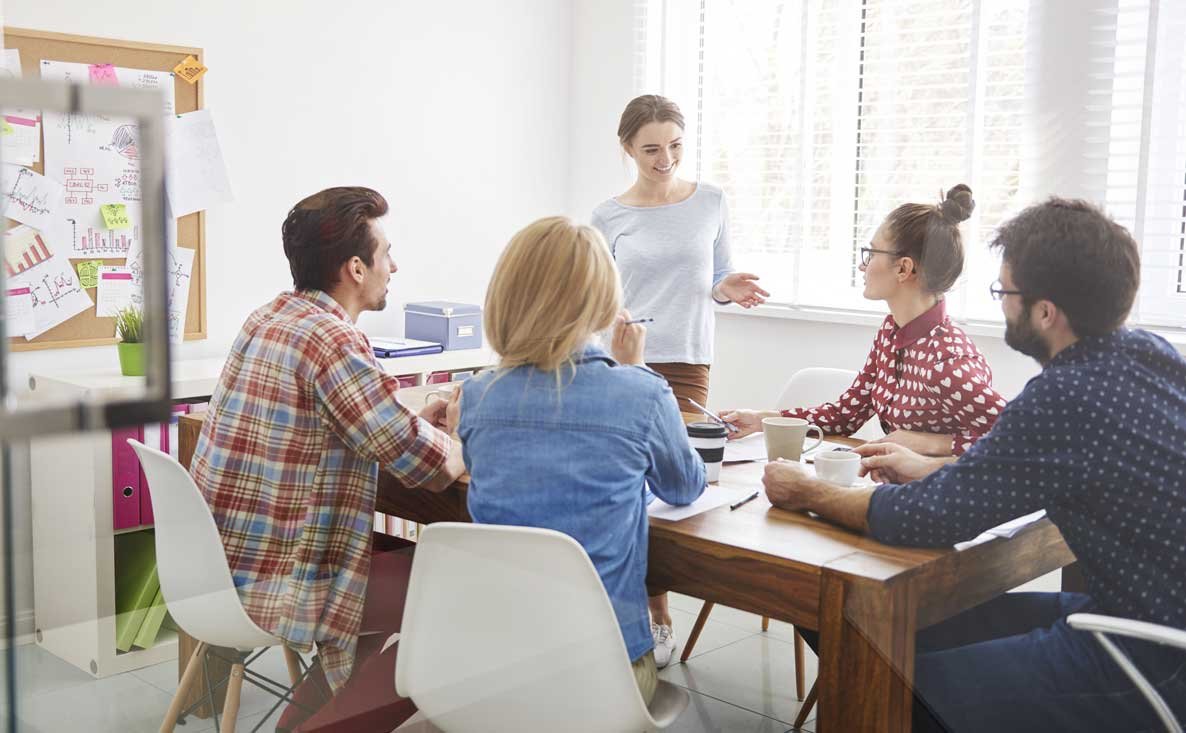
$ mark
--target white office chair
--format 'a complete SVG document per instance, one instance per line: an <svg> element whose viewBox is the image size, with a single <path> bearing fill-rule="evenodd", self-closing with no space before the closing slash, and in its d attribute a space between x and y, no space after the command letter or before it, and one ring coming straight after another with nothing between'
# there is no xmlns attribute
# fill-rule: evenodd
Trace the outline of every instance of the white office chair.
<svg viewBox="0 0 1186 733"><path fill-rule="evenodd" d="M191 711L182 711L184 701L205 665L205 656L218 646L238 651L239 655L232 665L221 722L222 732L233 733L244 679L279 698L261 724L287 699L291 699L291 690L309 673L301 658L278 638L259 628L246 614L233 584L223 545L209 507L185 468L169 455L130 439L151 488L155 526L156 559L162 595L173 620L189 635L199 642L190 658L160 730L167 733ZM287 687L246 667L273 646L283 646L292 686ZM196 703L208 702L214 711L213 689L209 689L206 698Z"/></svg>
<svg viewBox="0 0 1186 733"><path fill-rule="evenodd" d="M836 400L852 383L859 373L849 370L818 367L801 369L790 377L775 403L773 408L781 410L797 407L813 406ZM877 418L873 417L862 426L852 437L865 441L878 439L885 435Z"/></svg>
<svg viewBox="0 0 1186 733"><path fill-rule="evenodd" d="M1183 729L1166 702L1158 692L1136 668L1128 656L1109 639L1107 635L1123 636L1168 645L1186 650L1186 631L1151 623L1088 613L1071 614L1067 619L1068 625L1075 629L1091 632L1146 698L1170 733L1182 733Z"/></svg>
<svg viewBox="0 0 1186 733"><path fill-rule="evenodd" d="M545 529L460 523L436 523L424 528L418 543L408 589L395 674L396 693L414 700L423 719L443 731L552 731L604 733L663 729L673 722L690 702L687 691L661 680L648 710L638 689L614 611L597 572L582 547L568 535Z"/></svg>

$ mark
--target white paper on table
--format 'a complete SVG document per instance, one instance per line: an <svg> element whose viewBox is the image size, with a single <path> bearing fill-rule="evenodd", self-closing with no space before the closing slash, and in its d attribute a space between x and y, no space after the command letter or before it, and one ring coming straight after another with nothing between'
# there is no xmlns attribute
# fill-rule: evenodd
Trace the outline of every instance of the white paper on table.
<svg viewBox="0 0 1186 733"><path fill-rule="evenodd" d="M183 340L188 304L193 262L196 250L183 247L169 247L167 265L167 286L169 301L169 330L171 343L179 343ZM142 249L137 242L129 250L126 264L133 276L132 304L143 308L143 276Z"/></svg>
<svg viewBox="0 0 1186 733"><path fill-rule="evenodd" d="M752 494L752 490L729 488L709 484L701 496L691 504L684 506L672 506L657 498L649 505L647 510L650 517L678 521L726 505L735 503Z"/></svg>
<svg viewBox="0 0 1186 733"><path fill-rule="evenodd" d="M955 550L963 550L999 538L1011 538L1028 525L1035 523L1046 516L1045 510L1041 510L1023 516L989 529L972 539L954 545Z"/></svg>
<svg viewBox="0 0 1186 733"><path fill-rule="evenodd" d="M759 461L768 459L763 432L757 432L739 439L726 442L723 462L727 463ZM820 452L845 447L843 444L825 441L817 448L801 457L802 462L809 462L812 457Z"/></svg>
<svg viewBox="0 0 1186 733"><path fill-rule="evenodd" d="M4 161L21 165L32 165L38 162L40 143L40 114L35 110L13 107L0 110L12 132L1 137L2 157ZM4 49L0 56L0 78L22 78L22 72L18 49Z"/></svg>
<svg viewBox="0 0 1186 733"><path fill-rule="evenodd" d="M168 116L165 121L166 159L166 189L173 216L184 216L234 199L210 110L204 109L180 115Z"/></svg>
<svg viewBox="0 0 1186 733"><path fill-rule="evenodd" d="M0 188L5 199L5 216L33 227L41 232L51 246L58 247L61 243L55 241L48 233L52 227L63 198L64 188L60 183L21 166L5 164L0 167Z"/></svg>
<svg viewBox="0 0 1186 733"><path fill-rule="evenodd" d="M34 329L35 325L33 316L32 297L31 287L25 285L18 287L6 287L5 310L6 332L8 336L23 336Z"/></svg>
<svg viewBox="0 0 1186 733"><path fill-rule="evenodd" d="M7 287L16 288L27 285L31 292L34 327L23 335L28 339L32 339L91 307L93 303L79 281L69 259L54 255L36 236L32 240L40 244L29 246L28 232L37 232L24 225L5 231L5 253L6 267L12 270L12 258L14 254L19 254L24 264L29 262L29 255L35 252L49 255L25 267L15 274L10 274Z"/></svg>
<svg viewBox="0 0 1186 733"><path fill-rule="evenodd" d="M78 258L124 257L130 246L139 240L141 223L140 206L139 130L133 119L84 114L72 115L47 112L43 118L45 153L47 159L46 176L61 182L66 187L62 205L49 236L54 243L69 243L68 256ZM162 90L162 112L172 114L175 110L172 72L115 68L119 86ZM41 78L90 84L88 64L42 60ZM124 204L133 226L124 230L107 230L98 207L103 204Z"/></svg>
<svg viewBox="0 0 1186 733"><path fill-rule="evenodd" d="M97 273L96 310L96 317L115 317L119 311L131 305L134 286L133 278L130 268L123 266L100 266Z"/></svg>

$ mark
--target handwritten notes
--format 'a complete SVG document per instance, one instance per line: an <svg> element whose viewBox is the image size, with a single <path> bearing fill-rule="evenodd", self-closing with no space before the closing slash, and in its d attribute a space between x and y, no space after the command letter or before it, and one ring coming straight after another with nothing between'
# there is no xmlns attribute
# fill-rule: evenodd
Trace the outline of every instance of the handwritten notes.
<svg viewBox="0 0 1186 733"><path fill-rule="evenodd" d="M189 55L176 66L172 71L188 83L193 84L205 74L208 69L197 60L193 55Z"/></svg>
<svg viewBox="0 0 1186 733"><path fill-rule="evenodd" d="M135 286L131 269L123 266L101 266L99 270L96 303L96 317L114 317L121 310L131 305Z"/></svg>
<svg viewBox="0 0 1186 733"><path fill-rule="evenodd" d="M166 186L172 216L179 217L234 199L216 133L213 119L209 110L199 110L186 114L167 117L165 121L166 148L169 154L166 160Z"/></svg>
<svg viewBox="0 0 1186 733"><path fill-rule="evenodd" d="M6 298L4 304L5 314L6 336L23 336L34 328L32 297L31 287L23 286L6 288Z"/></svg>
<svg viewBox="0 0 1186 733"><path fill-rule="evenodd" d="M105 204L101 206L101 212L106 228L112 230L119 230L128 229L131 225L127 209L125 204Z"/></svg>
<svg viewBox="0 0 1186 733"><path fill-rule="evenodd" d="M79 262L76 267L80 283L83 288L92 288L97 286L98 280L99 270L102 265L102 261L98 260L90 260L92 261Z"/></svg>
<svg viewBox="0 0 1186 733"><path fill-rule="evenodd" d="M89 65L89 79L92 84L96 85L117 86L119 84L115 69L113 64L93 64Z"/></svg>

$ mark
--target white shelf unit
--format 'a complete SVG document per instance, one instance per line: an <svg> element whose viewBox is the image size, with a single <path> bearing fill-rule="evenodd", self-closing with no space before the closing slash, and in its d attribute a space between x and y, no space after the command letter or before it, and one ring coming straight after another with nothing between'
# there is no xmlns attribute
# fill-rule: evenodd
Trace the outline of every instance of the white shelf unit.
<svg viewBox="0 0 1186 733"><path fill-rule="evenodd" d="M163 629L154 647L121 653L115 649L115 536L139 529L113 530L111 442L110 431L35 439L30 446L32 492L35 640L43 649L97 677L106 677L177 658L177 635ZM133 396L143 385L143 378L121 376L115 368L105 372L77 373L62 372L33 374L28 380L33 400L91 400ZM417 384L425 383L432 373L479 369L494 363L494 356L485 348L379 360L385 371L394 375L414 377ZM173 400L179 402L201 401L213 392L224 358L175 362L173 370Z"/></svg>

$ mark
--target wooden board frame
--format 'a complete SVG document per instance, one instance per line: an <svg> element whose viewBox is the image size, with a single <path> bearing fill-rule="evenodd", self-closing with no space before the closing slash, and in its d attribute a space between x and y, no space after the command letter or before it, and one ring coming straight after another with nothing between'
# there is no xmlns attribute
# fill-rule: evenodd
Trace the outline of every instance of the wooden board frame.
<svg viewBox="0 0 1186 733"><path fill-rule="evenodd" d="M27 79L39 78L41 60L89 63L111 63L118 67L170 71L189 54L202 61L205 54L201 48L147 43L7 27L4 31L4 47L19 50L23 75ZM184 336L187 341L207 338L206 249L206 213L202 211L178 218L178 245L196 250L193 268ZM89 309L30 341L20 337L9 338L9 349L13 352L108 345L115 344L114 318L96 318L93 309ZM192 85L177 77L175 81L176 107L178 114L204 108L204 77ZM45 159L43 142L40 160L32 169L44 174ZM124 264L125 258L105 258L103 264ZM72 265L90 258L71 258ZM95 301L95 288L87 291ZM15 224L10 219L7 226Z"/></svg>

